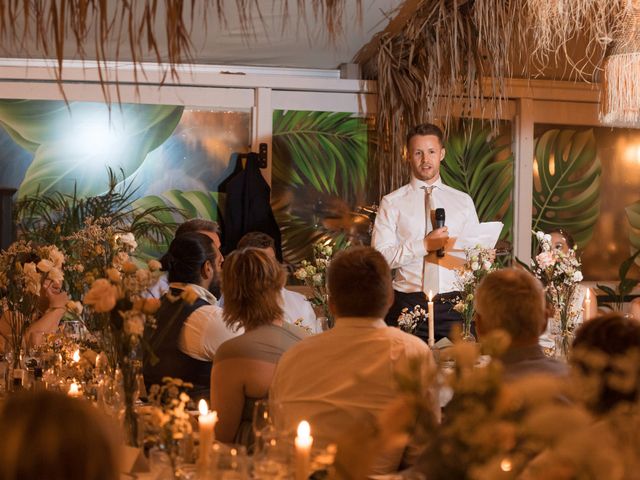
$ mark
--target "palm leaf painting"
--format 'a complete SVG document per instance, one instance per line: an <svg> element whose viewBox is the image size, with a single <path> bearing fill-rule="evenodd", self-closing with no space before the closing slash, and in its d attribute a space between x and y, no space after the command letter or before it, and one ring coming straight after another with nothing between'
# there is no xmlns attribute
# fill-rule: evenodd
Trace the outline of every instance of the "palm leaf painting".
<svg viewBox="0 0 640 480"><path fill-rule="evenodd" d="M348 231L353 229L353 208L363 194L367 171L367 122L348 113L297 111L273 111L273 196L272 205L283 235L283 247L287 261L296 262L310 255L315 240L344 237Z"/></svg>
<svg viewBox="0 0 640 480"><path fill-rule="evenodd" d="M474 123L469 126L462 125L456 132L451 133L445 145L446 155L441 169L441 173L444 183L456 189L467 193L473 199L480 221L502 221L504 225L501 238L509 238L513 220L512 210L513 170L513 157L510 153L505 159L500 158L502 153L509 149L509 145L499 145L497 139L492 136L490 128L483 128Z"/></svg>
<svg viewBox="0 0 640 480"><path fill-rule="evenodd" d="M640 201L626 207L625 209L630 226L629 239L632 246L633 250L640 250ZM636 257L635 261L640 266L640 257Z"/></svg>
<svg viewBox="0 0 640 480"><path fill-rule="evenodd" d="M134 202L135 207L143 211L153 210L157 211L156 220L174 227L186 219L199 218L215 221L219 221L218 210L222 203L222 195L216 192L170 190L160 195L153 195L142 197ZM167 251L171 236L158 242L139 242L139 247L136 255L144 259L157 258L163 253Z"/></svg>
<svg viewBox="0 0 640 480"><path fill-rule="evenodd" d="M582 131L553 129L544 133L536 142L534 164L534 171L537 171L537 178L534 178L532 231L548 231L558 228L564 228L572 235L579 247L583 247L590 241L600 210L600 186L601 164L596 154L596 144L593 129Z"/></svg>

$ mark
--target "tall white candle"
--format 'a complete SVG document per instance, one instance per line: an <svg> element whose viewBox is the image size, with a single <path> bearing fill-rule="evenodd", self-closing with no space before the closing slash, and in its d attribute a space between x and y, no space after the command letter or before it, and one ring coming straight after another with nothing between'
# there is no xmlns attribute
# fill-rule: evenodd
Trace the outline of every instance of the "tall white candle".
<svg viewBox="0 0 640 480"><path fill-rule="evenodd" d="M583 321L586 321L590 319L590 308L591 302L590 293L590 289L586 288L586 295L584 304Z"/></svg>
<svg viewBox="0 0 640 480"><path fill-rule="evenodd" d="M201 476L205 476L210 464L211 452L214 439L214 429L217 422L217 413L214 411L209 411L207 402L203 399L201 399L198 406L200 414L198 418L199 426L200 443L199 458L199 463L201 474Z"/></svg>
<svg viewBox="0 0 640 480"><path fill-rule="evenodd" d="M80 360L80 352L78 349L73 353L72 358L73 362L78 363Z"/></svg>
<svg viewBox="0 0 640 480"><path fill-rule="evenodd" d="M433 293L430 289L428 297L429 298L428 307L428 346L433 347L435 343L434 318L434 310Z"/></svg>
<svg viewBox="0 0 640 480"><path fill-rule="evenodd" d="M82 394L79 390L79 386L75 381L71 383L71 384L68 391L68 396L75 398L79 398Z"/></svg>
<svg viewBox="0 0 640 480"><path fill-rule="evenodd" d="M298 426L297 431L297 435L295 439L296 457L295 480L307 480L310 472L310 459L311 449L313 442L313 438L310 434L310 424L306 421L302 421Z"/></svg>

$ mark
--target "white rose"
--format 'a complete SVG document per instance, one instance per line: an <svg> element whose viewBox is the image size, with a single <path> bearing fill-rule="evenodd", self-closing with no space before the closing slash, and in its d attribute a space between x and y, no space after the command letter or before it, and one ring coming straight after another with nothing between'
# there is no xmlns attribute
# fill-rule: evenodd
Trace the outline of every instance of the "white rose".
<svg viewBox="0 0 640 480"><path fill-rule="evenodd" d="M539 242L543 241L545 236L544 232L543 231L540 231L536 232L536 237Z"/></svg>
<svg viewBox="0 0 640 480"><path fill-rule="evenodd" d="M474 271L476 271L480 269L480 266L478 262L473 262L471 265L471 269Z"/></svg>
<svg viewBox="0 0 640 480"><path fill-rule="evenodd" d="M38 262L37 267L39 271L46 273L50 271L54 266L52 261L45 259L43 259Z"/></svg>
<svg viewBox="0 0 640 480"><path fill-rule="evenodd" d="M92 306L94 310L99 313L108 312L114 308L116 304L118 293L117 288L107 279L102 278L95 281L92 285L90 290L85 294L84 303L86 305Z"/></svg>
<svg viewBox="0 0 640 480"><path fill-rule="evenodd" d="M27 291L32 294L38 296L40 295L41 283L41 279L40 275L37 270L36 264L32 262L28 262L23 265L23 272L25 276L26 280Z"/></svg>
<svg viewBox="0 0 640 480"><path fill-rule="evenodd" d="M581 272L582 271L575 271L572 278L574 282L580 282L583 280L583 276Z"/></svg>
<svg viewBox="0 0 640 480"><path fill-rule="evenodd" d="M490 270L492 265L491 262L487 261L486 260L483 264L483 269L487 271L489 271Z"/></svg>
<svg viewBox="0 0 640 480"><path fill-rule="evenodd" d="M544 236L544 240L545 242L550 244L552 241L551 235L549 234L545 234Z"/></svg>
<svg viewBox="0 0 640 480"><path fill-rule="evenodd" d="M49 272L47 276L50 279L55 283L60 284L63 282L64 278L62 271L60 269L53 267Z"/></svg>
<svg viewBox="0 0 640 480"><path fill-rule="evenodd" d="M61 268L65 260L64 254L55 246L52 246L49 253L49 256L53 264L56 268Z"/></svg>
<svg viewBox="0 0 640 480"><path fill-rule="evenodd" d="M321 274L315 274L314 276L313 274L312 280L314 284L319 286L323 284L323 279Z"/></svg>
<svg viewBox="0 0 640 480"><path fill-rule="evenodd" d="M144 319L141 315L132 315L125 320L123 328L126 334L130 335L143 336L145 324Z"/></svg>
<svg viewBox="0 0 640 480"><path fill-rule="evenodd" d="M121 245L128 247L132 251L136 249L138 245L133 234L134 233L128 232L128 233L120 234L117 238L117 239Z"/></svg>
<svg viewBox="0 0 640 480"><path fill-rule="evenodd" d="M302 280L306 279L307 275L306 269L302 268L298 270L297 270L294 275L298 280Z"/></svg>

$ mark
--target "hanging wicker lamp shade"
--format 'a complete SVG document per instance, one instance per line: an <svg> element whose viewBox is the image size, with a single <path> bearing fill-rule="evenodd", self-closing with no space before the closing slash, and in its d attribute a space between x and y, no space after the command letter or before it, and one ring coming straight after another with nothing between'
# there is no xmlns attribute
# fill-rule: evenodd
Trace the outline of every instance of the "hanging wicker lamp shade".
<svg viewBox="0 0 640 480"><path fill-rule="evenodd" d="M616 42L611 46L603 64L603 77L600 104L600 120L603 124L612 126L640 128L640 1L634 0L632 12L628 16Z"/></svg>

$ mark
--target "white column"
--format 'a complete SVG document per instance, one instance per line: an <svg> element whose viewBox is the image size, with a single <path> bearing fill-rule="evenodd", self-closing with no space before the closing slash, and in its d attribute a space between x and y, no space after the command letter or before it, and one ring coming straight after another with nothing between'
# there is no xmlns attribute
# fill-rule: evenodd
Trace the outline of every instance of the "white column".
<svg viewBox="0 0 640 480"><path fill-rule="evenodd" d="M515 160L513 201L515 202L514 215L513 240L514 255L522 261L529 264L531 257L531 241L533 178L534 140L534 101L530 98L520 98L517 102L517 115L515 119Z"/></svg>
<svg viewBox="0 0 640 480"><path fill-rule="evenodd" d="M253 109L253 126L251 151L258 152L260 143L266 143L268 147L268 157L267 168L262 169L262 174L269 185L271 185L272 161L272 137L273 119L272 100L271 96L272 92L272 88L255 88L255 105Z"/></svg>

